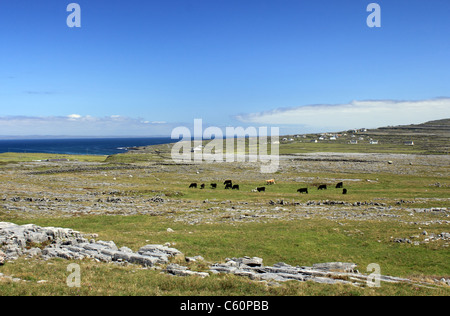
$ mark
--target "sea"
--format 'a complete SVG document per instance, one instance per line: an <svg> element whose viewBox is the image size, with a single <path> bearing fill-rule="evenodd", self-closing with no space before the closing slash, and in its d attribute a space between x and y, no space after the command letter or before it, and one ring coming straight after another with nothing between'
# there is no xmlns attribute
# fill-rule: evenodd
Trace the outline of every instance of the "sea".
<svg viewBox="0 0 450 316"><path fill-rule="evenodd" d="M0 153L10 152L19 153L40 153L59 154L82 155L110 155L124 153L133 148L137 147L173 143L177 141L169 137L151 137L149 138L71 138L49 139L0 139Z"/></svg>

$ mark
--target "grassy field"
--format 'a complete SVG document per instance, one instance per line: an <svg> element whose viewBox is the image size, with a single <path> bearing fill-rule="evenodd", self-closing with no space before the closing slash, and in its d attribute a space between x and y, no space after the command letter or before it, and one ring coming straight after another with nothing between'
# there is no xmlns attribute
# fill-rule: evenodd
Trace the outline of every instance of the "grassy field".
<svg viewBox="0 0 450 316"><path fill-rule="evenodd" d="M208 261L222 260L226 257L241 256L262 256L268 265L281 261L297 265L308 265L319 262L330 261L358 262L362 271L372 262L380 264L383 274L410 277L421 281L448 274L448 249L442 249L438 246L422 247L395 244L389 241L390 235L396 232L413 233L409 227L393 227L375 222L349 223L343 227L335 223L312 220L293 222L282 222L266 224L245 224L236 226L220 225L204 225L189 227L149 217L136 216L132 217L100 217L63 220L47 219L35 222L40 225L54 225L73 228L88 232L100 232L99 238L106 240L114 239L117 244L137 248L148 240L157 243L172 242L189 256L201 253ZM356 288L352 286L335 286L293 282L277 287L268 287L261 283L231 276L212 276L204 280L194 277L180 278L160 274L159 270L154 271L132 266L123 267L112 264L103 264L85 260L80 263L82 271L82 285L80 289L70 289L64 283L68 275L65 269L69 262L55 259L48 262L23 259L1 268L3 273L26 280L34 281L27 284L0 283L1 295L209 295L450 295L448 288L429 288L403 284L384 284L379 288ZM169 224L176 232L169 234L164 230ZM40 280L48 280L42 284L35 284ZM199 264L196 269L206 268ZM436 227L428 227L430 231Z"/></svg>
<svg viewBox="0 0 450 316"><path fill-rule="evenodd" d="M373 156L368 154L362 158L317 156L296 156L281 161L279 170L269 177L276 179L276 185L264 185L268 175L261 174L257 165L250 163L174 164L170 159L170 145L160 145L129 153L107 157L101 156L67 156L36 154L0 154L0 184L1 196L0 221L71 228L89 234L98 234L98 240L113 240L119 247L126 246L135 251L144 245L170 243L187 256L202 255L206 262L182 264L200 271L208 271L208 263L223 262L225 258L251 256L262 257L266 266L282 261L291 265L309 266L315 263L339 261L356 263L363 274L370 263L380 264L382 275L390 275L428 282L450 278L449 241L439 240L426 242L422 231L437 235L450 230L448 210L436 212L419 210L449 207L450 183L448 155ZM230 275L212 275L208 278L168 276L157 269L146 269L132 265L123 266L86 260L81 262L82 286L74 289L66 286L68 260L20 259L0 267L0 273L30 282L15 282L0 279L0 295L233 295L237 296L256 295L362 295L450 295L449 286L424 287L411 284L384 284L379 288L319 284L308 282L288 282L274 286ZM281 144L281 154L326 152L367 153L371 145L298 143ZM398 145L380 148L377 154L422 153L421 148ZM222 182L229 178L240 184L240 190L224 190ZM349 193L345 195L333 185L342 180ZM188 189L190 182L205 183L206 189ZM23 197L39 198L48 197L48 202L25 202ZM70 162L36 162L36 160L67 158ZM415 244L393 242L394 238L410 238ZM304 196L297 193L299 187L308 187L310 193ZM155 195L164 198L164 203L148 202ZM325 191L317 191L317 186L325 183L332 187ZM265 193L250 192L257 186L267 187ZM107 203L107 197L121 198L121 203ZM212 182L219 184L216 190L208 188ZM14 197L23 198L18 202L11 202Z"/></svg>
<svg viewBox="0 0 450 316"><path fill-rule="evenodd" d="M56 154L34 153L0 153L0 164L7 164L21 162L30 162L40 160L64 159L68 159L71 161L100 162L104 162L107 156L95 155L68 155Z"/></svg>

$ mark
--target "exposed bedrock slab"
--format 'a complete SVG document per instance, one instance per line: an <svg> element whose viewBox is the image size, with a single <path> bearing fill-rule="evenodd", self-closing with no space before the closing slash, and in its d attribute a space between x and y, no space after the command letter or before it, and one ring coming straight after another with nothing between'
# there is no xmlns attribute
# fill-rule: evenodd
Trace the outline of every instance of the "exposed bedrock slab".
<svg viewBox="0 0 450 316"><path fill-rule="evenodd" d="M172 258L184 256L179 250L161 245L147 245L140 248L138 252L133 252L129 248L123 247L119 249L113 241L101 241L89 240L81 233L70 229L50 227L40 227L36 225L17 225L12 223L0 222L0 247L3 251L0 254L0 259L3 263L8 260L14 260L23 255L38 255L45 259L54 258L60 258L72 260L80 260L86 258L92 258L104 262L125 262L147 266L153 266L156 264L167 264Z"/></svg>
<svg viewBox="0 0 450 316"><path fill-rule="evenodd" d="M154 244L145 245L135 252L125 246L120 248L112 241L107 241L88 239L81 233L71 229L50 227L40 227L36 225L17 225L12 223L0 222L0 265L4 265L10 260L14 260L21 256L37 256L44 259L57 258L72 260L80 260L89 258L104 262L130 263L148 267L159 265L166 265L164 271L169 274L177 276L191 276L206 277L212 274L222 273L245 277L258 281L271 281L280 282L293 280L298 281L311 281L319 283L331 284L340 283L360 286L366 285L373 279L373 275L365 275L358 272L356 264L344 262L331 262L314 264L310 267L302 266L292 266L282 262L269 266L264 266L262 258L256 257L227 258L224 263L218 263L210 264L208 272L202 271L193 271L189 268L171 262L172 259L180 259L188 261L204 260L199 256L192 258L185 258L183 253L176 249L167 246ZM411 282L411 280L389 276L377 275L378 280L385 282Z"/></svg>

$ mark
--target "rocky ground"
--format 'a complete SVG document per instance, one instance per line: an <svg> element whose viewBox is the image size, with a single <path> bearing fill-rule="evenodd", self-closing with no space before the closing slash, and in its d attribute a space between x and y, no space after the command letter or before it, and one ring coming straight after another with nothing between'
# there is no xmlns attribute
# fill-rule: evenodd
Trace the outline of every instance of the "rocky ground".
<svg viewBox="0 0 450 316"><path fill-rule="evenodd" d="M182 192L172 189L178 180L187 182L192 179L207 183L223 180L224 174L237 182L252 180L263 183L268 175L258 173L260 165L256 163L210 164L174 164L168 161L113 165L100 163L78 162L21 162L0 167L0 213L11 218L29 219L47 217L69 217L99 215L123 216L138 215L161 216L172 221L192 225L215 223L234 224L254 222L263 223L280 220L285 221L315 219L324 219L337 222L352 221L384 221L400 224L412 224L423 228L422 233L411 236L392 236L392 242L420 245L439 241L443 247L448 247L450 242L450 229L437 234L427 232L426 227L433 224L450 225L450 196L438 198L423 198L408 200L392 198L363 200L287 198L267 198L243 200L185 199ZM310 280L323 283L349 283L360 285L367 282L368 276L358 272L354 263L331 263L302 267L281 263L269 267L263 265L261 258L232 258L220 263L209 263L209 271L192 271L180 262L172 263L174 257L185 257L181 252L167 245L144 245L136 253L124 247L118 248L113 241L96 241L94 236L87 236L69 229L41 227L32 224L21 226L3 221L0 225L0 265L23 256L36 256L46 259L56 257L74 260L86 258L121 264L137 264L148 267L160 267L170 274L208 276L212 273L230 273L255 279L276 282L291 280L305 281ZM304 183L312 185L318 182L334 183L341 181L356 183L377 183L376 174L405 175L426 175L432 178L427 185L431 188L449 188L449 176L450 157L445 155L357 154L317 153L281 156L279 169L275 177L285 182ZM146 178L162 189L137 190L135 183L143 183ZM385 282L413 282L409 280L386 276L379 276ZM439 206L422 207L434 203ZM447 280L435 282L447 284ZM319 178L315 174L327 175ZM361 177L346 176L357 174Z"/></svg>
<svg viewBox="0 0 450 316"><path fill-rule="evenodd" d="M163 188L179 179L166 179L167 175L180 174L180 182L187 182L192 178L206 183L221 181L225 174L237 182L253 179L263 184L267 175L258 173L259 165L254 163L175 165L168 160L164 163L107 165L100 163L76 162L27 162L8 165L0 169L0 212L22 218L51 217L66 217L90 215L157 215L188 224L219 223L264 222L275 220L294 220L314 218L323 218L331 220L370 220L393 221L399 223L413 223L424 226L434 223L449 224L450 210L442 205L450 205L450 195L442 198L415 198L411 200L380 198L368 200L347 200L309 199L305 196L293 198L263 198L259 200L239 201L209 199L197 200L183 198L181 192ZM283 181L314 185L319 182L334 183L340 181L357 184L376 184L379 180L373 176L382 173L394 175L422 174L434 178L428 182L429 189L449 187L450 155L429 155L316 153L281 156L279 170L275 177ZM156 182L156 190L138 190L135 183L148 181ZM301 176L301 174L330 173L336 177ZM364 176L360 178L344 176L355 173ZM441 206L422 207L435 203ZM256 196L251 191L248 196Z"/></svg>
<svg viewBox="0 0 450 316"><path fill-rule="evenodd" d="M0 266L21 256L34 257L39 257L45 260L52 258L59 258L71 260L93 259L102 262L113 262L119 264L136 264L145 267L158 268L169 274L180 276L190 276L207 277L212 273L225 273L249 278L253 280L268 282L272 285L276 285L280 282L296 280L301 282L308 281L330 284L340 283L358 286L376 286L381 282L400 283L398 282L415 283L420 286L450 285L450 280L442 279L429 283L413 281L408 279L374 274L369 275L360 273L355 263L332 262L315 264L311 267L294 266L281 262L271 266L264 266L262 257L227 258L221 263L209 263L209 271L193 271L187 267L170 261L178 258L178 263L182 260L189 262L205 259L200 256L186 258L179 250L165 245L145 245L135 252L126 247L118 248L113 241L94 240L92 235L85 235L67 228L41 227L34 225L18 225L6 222L0 222L0 243L2 247L0 251ZM10 279L6 275L0 274L0 279ZM11 278L11 281L18 282L23 280ZM37 282L45 282L44 279Z"/></svg>
<svg viewBox="0 0 450 316"><path fill-rule="evenodd" d="M333 183L340 181L348 183L377 183L376 174L407 175L423 175L436 178L428 183L429 188L440 187L450 187L448 176L450 169L450 155L426 155L327 153L315 153L281 156L279 169L276 175L259 174L259 163L207 164L173 164L169 159L164 163L106 165L102 163L74 162L30 162L7 165L0 169L0 195L1 207L5 212L27 217L52 216L75 216L93 214L108 214L125 215L163 213L171 209L184 210L194 222L207 220L211 215L214 220L226 220L228 217L213 218L215 212L204 212L199 219L192 216L192 209L208 207L211 211L218 210L230 213L229 219L236 220L240 216L239 212L251 212L254 220L265 217L282 218L292 216L324 216L322 210L326 208L331 216L353 216L353 210L357 210L357 216L363 219L384 216L395 218L398 210L408 214L424 211L415 207L411 201L379 199L369 201L355 200L350 203L344 203L340 200L330 201L310 201L291 199L279 199L267 200L262 203L236 203L225 201L216 202L212 200L196 201L177 197L176 190L167 196L164 189L177 179L164 180L166 174L185 176L178 181L187 183L192 179L207 183L220 181L225 177L230 177L237 183L251 179L263 184L267 177L275 177L281 181L314 185L318 182ZM146 181L158 181L157 190L150 190L144 194L139 191L133 191L136 187L134 181ZM302 174L335 173L335 177L302 176ZM445 204L450 201L450 197L440 199L434 198L428 200ZM280 212L280 207L296 210L295 214ZM360 174L361 178L345 177L346 174ZM362 215L360 209L369 210ZM426 198L420 201L427 202ZM314 209L314 213L308 212Z"/></svg>

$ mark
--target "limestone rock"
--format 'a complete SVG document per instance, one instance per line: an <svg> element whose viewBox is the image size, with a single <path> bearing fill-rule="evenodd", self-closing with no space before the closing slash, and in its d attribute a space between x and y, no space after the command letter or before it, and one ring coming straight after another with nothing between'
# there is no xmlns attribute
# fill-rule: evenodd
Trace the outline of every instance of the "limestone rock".
<svg viewBox="0 0 450 316"><path fill-rule="evenodd" d="M209 273L205 272L198 272L189 270L189 268L175 264L169 264L166 268L166 272L173 275L180 276L198 276L203 278L209 276Z"/></svg>
<svg viewBox="0 0 450 316"><path fill-rule="evenodd" d="M5 264L6 260L6 254L2 251L0 249L0 266Z"/></svg>
<svg viewBox="0 0 450 316"><path fill-rule="evenodd" d="M334 272L354 272L356 269L357 265L353 263L333 262L329 262L331 263L325 263L313 264L312 268L314 269L327 271Z"/></svg>
<svg viewBox="0 0 450 316"><path fill-rule="evenodd" d="M161 245L147 245L140 248L138 252L134 253L131 249L124 247L118 248L116 244L112 241L102 241L88 240L79 232L70 229L50 227L41 227L31 224L20 226L12 223L0 222L0 243L2 250L0 254L0 259L3 263L7 260L14 260L21 256L26 254L30 256L40 256L44 259L57 258L61 258L69 260L81 260L86 258L90 258L102 262L113 262L130 263L145 266L153 266L157 264L167 264L173 258L184 258L184 255L177 249ZM27 247L30 243L43 245L42 249L35 247L27 250Z"/></svg>

